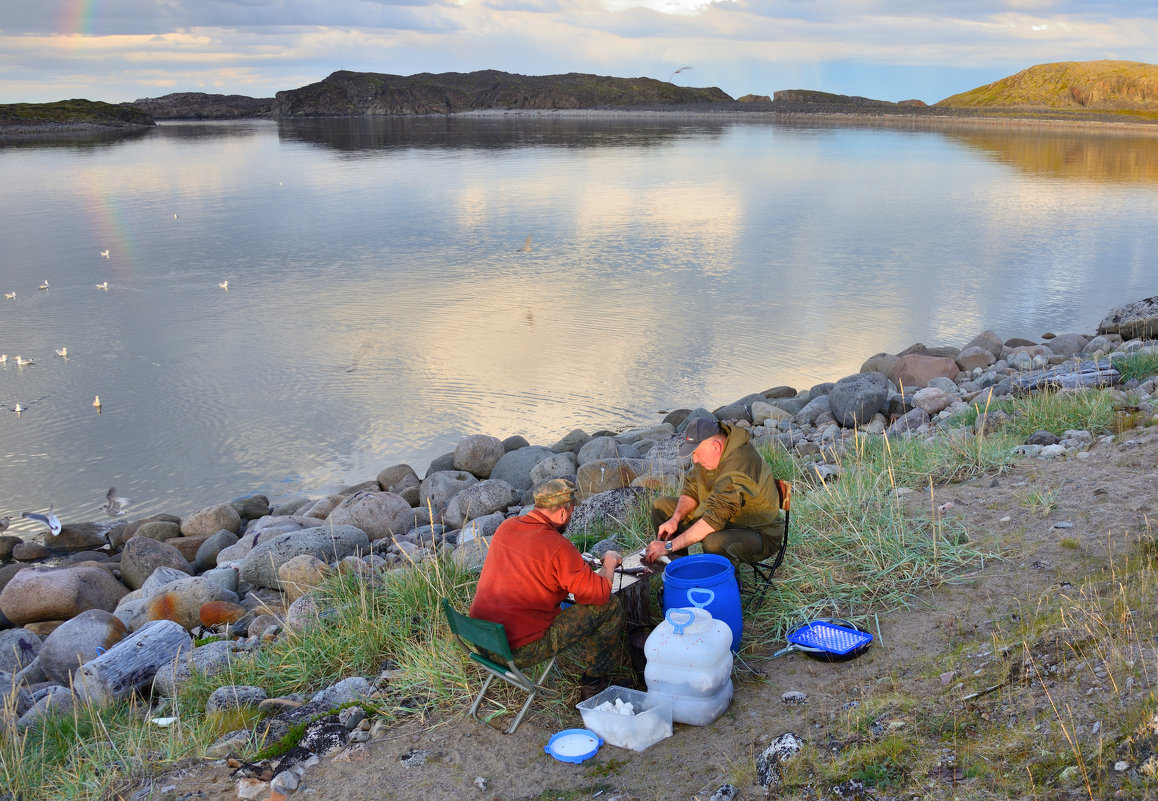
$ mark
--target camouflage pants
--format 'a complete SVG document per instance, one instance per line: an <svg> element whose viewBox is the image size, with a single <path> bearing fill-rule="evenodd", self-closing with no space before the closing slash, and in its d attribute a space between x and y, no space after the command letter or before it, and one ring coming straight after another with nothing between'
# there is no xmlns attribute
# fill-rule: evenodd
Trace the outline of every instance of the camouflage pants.
<svg viewBox="0 0 1158 801"><path fill-rule="evenodd" d="M737 568L743 563L761 562L776 553L782 539L766 535L753 529L741 527L728 527L711 533L700 543L705 553L723 556L733 563ZM653 501L652 514L653 532L675 512L678 498L670 496L660 496ZM678 525L677 533L681 533L700 518L696 509ZM686 548L673 552L672 556L685 556L689 552Z"/></svg>
<svg viewBox="0 0 1158 801"><path fill-rule="evenodd" d="M623 664L622 639L624 624L623 610L618 597L613 593L608 602L600 606L575 604L561 612L541 638L512 650L516 664L530 665L542 662L574 644L583 642L585 671L588 676L599 677L607 675Z"/></svg>

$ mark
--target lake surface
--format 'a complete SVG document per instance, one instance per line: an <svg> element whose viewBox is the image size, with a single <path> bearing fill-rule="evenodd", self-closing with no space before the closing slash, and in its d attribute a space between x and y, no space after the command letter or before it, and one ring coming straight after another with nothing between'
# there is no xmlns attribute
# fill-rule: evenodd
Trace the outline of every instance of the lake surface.
<svg viewBox="0 0 1158 801"><path fill-rule="evenodd" d="M165 124L133 140L0 145L0 290L18 293L0 309L0 466L0 517L55 507L64 522L97 519L109 485L136 501L129 514L182 513L255 491L277 498L323 491L371 478L384 467L406 461L419 471L466 434L520 435L548 446L573 428L618 428L659 420L661 410L694 405L713 407L782 383L805 388L855 372L867 356L914 343L961 345L988 327L1004 338L1093 329L1110 307L1158 292L1158 138L1083 132L971 128L914 130L776 124L757 120L543 116ZM38 526L14 521L13 532L32 533Z"/></svg>

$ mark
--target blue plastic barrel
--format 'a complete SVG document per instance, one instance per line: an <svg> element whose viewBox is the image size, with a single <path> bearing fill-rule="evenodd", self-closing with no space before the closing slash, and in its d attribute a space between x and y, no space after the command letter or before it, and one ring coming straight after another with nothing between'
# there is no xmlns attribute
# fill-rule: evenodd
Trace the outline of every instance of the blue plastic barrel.
<svg viewBox="0 0 1158 801"><path fill-rule="evenodd" d="M673 560L664 569L663 611L675 608L701 606L715 619L721 620L732 630L731 650L737 651L740 645L743 625L738 584L732 563L724 557L712 554L695 554ZM703 606L703 595L694 593L689 597L688 590L707 589L713 592L714 596L709 603Z"/></svg>

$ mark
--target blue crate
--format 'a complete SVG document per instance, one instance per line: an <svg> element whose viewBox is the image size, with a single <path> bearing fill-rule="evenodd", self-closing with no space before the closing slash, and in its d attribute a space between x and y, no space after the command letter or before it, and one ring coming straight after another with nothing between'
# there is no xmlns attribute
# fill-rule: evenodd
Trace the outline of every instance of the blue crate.
<svg viewBox="0 0 1158 801"><path fill-rule="evenodd" d="M792 644L836 655L844 655L871 642L873 638L871 634L822 621L814 621L789 633L787 639Z"/></svg>

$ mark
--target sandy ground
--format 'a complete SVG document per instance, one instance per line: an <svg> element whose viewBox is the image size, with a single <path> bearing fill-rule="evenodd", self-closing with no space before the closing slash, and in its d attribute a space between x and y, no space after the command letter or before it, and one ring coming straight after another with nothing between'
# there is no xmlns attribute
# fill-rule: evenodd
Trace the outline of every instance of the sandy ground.
<svg viewBox="0 0 1158 801"><path fill-rule="evenodd" d="M944 514L958 518L981 550L1001 556L927 594L916 607L880 616L880 639L862 658L828 665L797 654L770 661L771 648L747 649L734 674L735 698L727 712L713 724L701 728L677 724L673 736L639 753L605 745L595 757L579 765L560 763L543 752L552 733L582 724L570 704L538 705L515 735L507 736L458 712L408 720L349 755L329 757L309 771L295 797L352 801L498 799L576 799L580 798L705 799L725 781L738 785L741 799L768 797L754 781L753 759L778 735L792 731L812 747L823 747L847 731L847 705L904 687L906 693L937 703L958 703L940 677L942 656L954 649L983 648L1052 586L1075 583L1108 564L1111 553L1124 556L1150 529L1158 504L1158 429L1129 431L1115 443L1095 444L1086 460L1020 460L1010 471L936 489L936 505L953 504ZM152 784L154 791L168 784L176 789L152 798L225 800L238 798L228 765L219 762L194 766ZM1056 491L1056 507L1046 516L1027 499L1030 493ZM780 697L789 690L808 694L804 705L787 705ZM930 789L930 797L952 797L948 786ZM929 496L918 493L908 502L929 504ZM477 777L486 778L485 791L476 786Z"/></svg>

